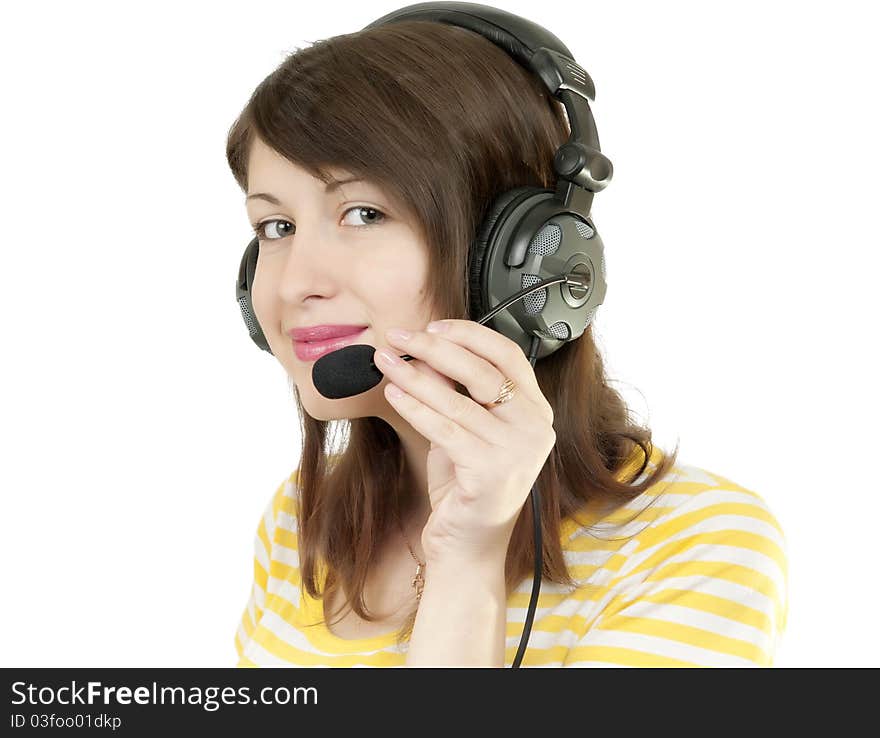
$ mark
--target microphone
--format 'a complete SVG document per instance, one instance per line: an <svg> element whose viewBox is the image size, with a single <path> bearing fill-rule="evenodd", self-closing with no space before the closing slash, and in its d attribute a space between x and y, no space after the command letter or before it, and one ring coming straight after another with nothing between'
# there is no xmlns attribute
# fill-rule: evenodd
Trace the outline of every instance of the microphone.
<svg viewBox="0 0 880 738"><path fill-rule="evenodd" d="M367 344L352 344L324 355L314 362L312 372L313 384L320 394L331 399L345 398L365 392L380 383L384 375L371 360L376 348Z"/></svg>
<svg viewBox="0 0 880 738"><path fill-rule="evenodd" d="M384 373L371 361L376 348L368 344L351 344L321 357L313 363L312 376L313 384L319 393L329 399L341 399L362 393L381 383ZM514 294L497 305L477 322L483 325L503 309L535 291L556 283L565 282L571 285L585 289L589 286L579 278L583 275L568 273L554 276L536 283ZM409 362L413 357L405 353L401 358Z"/></svg>

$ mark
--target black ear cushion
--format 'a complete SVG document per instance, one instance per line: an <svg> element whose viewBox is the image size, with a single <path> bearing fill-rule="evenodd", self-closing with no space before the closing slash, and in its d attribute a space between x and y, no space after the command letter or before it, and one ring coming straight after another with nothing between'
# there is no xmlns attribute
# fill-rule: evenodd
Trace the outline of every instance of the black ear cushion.
<svg viewBox="0 0 880 738"><path fill-rule="evenodd" d="M261 327L253 310L252 297L252 290L259 250L259 238L254 238L247 246L242 257L236 282L236 298L245 324L253 341L263 350L272 353Z"/></svg>
<svg viewBox="0 0 880 738"><path fill-rule="evenodd" d="M484 261L487 254L489 242L496 224L502 216L506 217L524 200L536 194L550 191L532 186L522 186L504 192L497 196L487 211L471 245L469 261L469 282L470 320L477 321L490 310L490 306L485 304L485 297L482 293L482 273Z"/></svg>
<svg viewBox="0 0 880 738"><path fill-rule="evenodd" d="M249 293L254 274L258 251L259 238L253 238L244 251L240 264L236 286L237 293L236 298L242 297L245 293Z"/></svg>

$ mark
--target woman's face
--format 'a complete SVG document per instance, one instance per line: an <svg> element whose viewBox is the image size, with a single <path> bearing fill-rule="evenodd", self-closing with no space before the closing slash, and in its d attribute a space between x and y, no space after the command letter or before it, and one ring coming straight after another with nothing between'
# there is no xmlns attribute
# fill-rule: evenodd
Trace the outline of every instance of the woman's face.
<svg viewBox="0 0 880 738"><path fill-rule="evenodd" d="M388 346L383 333L390 327L423 329L430 320L437 318L422 302L427 274L427 248L394 202L376 186L364 181L352 181L328 190L323 182L279 155L256 138L249 155L247 212L252 225L261 224L259 255L252 288L252 307L272 351L297 386L303 406L311 417L322 420L371 416L387 417L393 412L382 393L387 378L368 391L349 398L327 399L314 388L311 375L314 360L297 358L288 330L327 324L368 326L355 342L379 347ZM338 180L347 179L351 173L332 168L329 173ZM260 193L273 197L278 203L254 195Z"/></svg>

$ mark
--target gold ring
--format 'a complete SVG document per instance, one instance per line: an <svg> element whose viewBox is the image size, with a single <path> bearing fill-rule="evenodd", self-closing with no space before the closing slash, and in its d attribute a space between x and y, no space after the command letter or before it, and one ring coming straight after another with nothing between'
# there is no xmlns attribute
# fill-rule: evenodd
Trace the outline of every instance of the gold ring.
<svg viewBox="0 0 880 738"><path fill-rule="evenodd" d="M513 398L516 392L516 383L509 379L506 379L502 385L496 398L490 402L483 405L487 409L491 409L498 405L508 402Z"/></svg>

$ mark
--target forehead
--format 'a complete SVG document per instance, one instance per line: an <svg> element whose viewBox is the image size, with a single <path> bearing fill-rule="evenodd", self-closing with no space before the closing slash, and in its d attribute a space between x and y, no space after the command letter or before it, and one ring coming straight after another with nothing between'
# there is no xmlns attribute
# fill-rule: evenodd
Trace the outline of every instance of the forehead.
<svg viewBox="0 0 880 738"><path fill-rule="evenodd" d="M324 182L307 170L283 157L256 137L252 144L248 160L248 192L271 190L273 186L277 189L281 188L285 182L297 181L324 189ZM336 166L325 167L326 172L334 179L341 179L350 177L352 173L344 168Z"/></svg>
<svg viewBox="0 0 880 738"><path fill-rule="evenodd" d="M302 167L286 159L256 136L252 143L248 158L246 205L248 209L268 202L261 198L247 200L247 196L256 193L268 193L282 202L291 206L308 198L310 193L333 202L338 198L356 197L362 195L375 198L401 220L413 226L418 220L409 203L396 192L392 191L367 175L363 180L349 183L344 183L355 174L343 166L323 166L323 170L331 179L326 183ZM338 189L332 185L338 181L344 182Z"/></svg>

